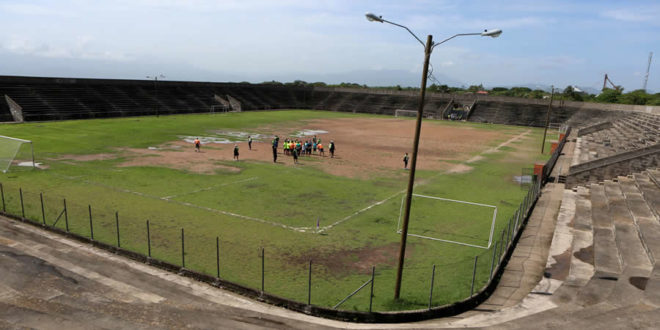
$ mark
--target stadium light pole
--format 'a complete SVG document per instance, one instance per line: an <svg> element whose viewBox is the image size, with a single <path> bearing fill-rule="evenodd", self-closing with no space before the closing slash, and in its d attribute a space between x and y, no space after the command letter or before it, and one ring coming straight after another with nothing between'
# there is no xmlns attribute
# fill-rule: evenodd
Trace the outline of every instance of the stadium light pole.
<svg viewBox="0 0 660 330"><path fill-rule="evenodd" d="M157 83L159 76L160 78L164 78L166 77L162 74L158 74L158 75L151 76L147 76L145 77L149 79L154 78L154 88L155 94L156 112L156 116L159 117L159 106L157 98L158 98L157 87Z"/></svg>
<svg viewBox="0 0 660 330"><path fill-rule="evenodd" d="M424 48L424 60L419 103L417 113L412 155L409 179L407 189L403 225L402 224L400 249L399 254L394 299L399 299L400 295L402 275L405 254L408 229L415 175L421 125L425 100L425 93L428 75L429 60L432 52L435 47L457 37L464 36L486 36L495 38L502 34L502 30L498 29L475 33L462 33L454 35L437 43L433 43L433 36L428 34L426 44L407 27L384 19L380 16L370 13L365 14L367 20L373 22L387 23L406 29Z"/></svg>

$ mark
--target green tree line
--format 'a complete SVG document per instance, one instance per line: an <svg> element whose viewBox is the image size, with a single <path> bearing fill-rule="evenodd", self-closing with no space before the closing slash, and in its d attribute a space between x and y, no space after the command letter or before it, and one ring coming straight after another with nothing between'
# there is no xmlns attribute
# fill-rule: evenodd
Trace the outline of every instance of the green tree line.
<svg viewBox="0 0 660 330"><path fill-rule="evenodd" d="M622 87L616 89L604 88L600 94L592 94L581 91L570 85L561 90L555 90L555 98L571 101L606 103L613 103L637 105L660 105L660 93L650 94L644 90L640 89L625 93ZM495 87L488 89L481 85L472 85L468 87L453 87L443 84L431 84L426 91L440 93L467 94L481 92L485 92L489 95L536 99L550 98L551 93L540 89L533 89L526 87ZM288 86L311 87L335 87L369 89L407 91L419 91L418 87L384 86L370 86L353 83L343 82L339 84L327 84L323 82L313 82L311 83L300 80L294 80L296 81L283 83L276 81L262 82L265 84Z"/></svg>

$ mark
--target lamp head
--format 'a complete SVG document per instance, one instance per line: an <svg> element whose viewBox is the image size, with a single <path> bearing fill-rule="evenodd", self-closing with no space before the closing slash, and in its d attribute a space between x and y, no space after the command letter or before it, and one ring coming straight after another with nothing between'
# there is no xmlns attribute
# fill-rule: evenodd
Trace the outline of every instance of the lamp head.
<svg viewBox="0 0 660 330"><path fill-rule="evenodd" d="M368 21L374 21L383 23L383 21L382 16L376 16L375 14L371 13L366 13L365 15Z"/></svg>
<svg viewBox="0 0 660 330"><path fill-rule="evenodd" d="M485 31L481 33L481 36L489 36L493 38L497 38L498 37L502 34L502 30L500 29L495 29L491 30L483 30Z"/></svg>

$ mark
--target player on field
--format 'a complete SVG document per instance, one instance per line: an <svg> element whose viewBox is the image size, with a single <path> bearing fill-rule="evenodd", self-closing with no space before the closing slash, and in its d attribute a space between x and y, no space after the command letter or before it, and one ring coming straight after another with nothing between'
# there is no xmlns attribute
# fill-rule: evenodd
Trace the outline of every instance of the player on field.
<svg viewBox="0 0 660 330"><path fill-rule="evenodd" d="M320 142L317 145L318 151L319 149L319 154L324 157L325 156L323 146Z"/></svg>
<svg viewBox="0 0 660 330"><path fill-rule="evenodd" d="M196 138L194 141L195 152L200 152L201 140L200 142L199 138Z"/></svg>
<svg viewBox="0 0 660 330"><path fill-rule="evenodd" d="M248 136L248 144L249 150L251 150L252 140L251 136Z"/></svg>
<svg viewBox="0 0 660 330"><path fill-rule="evenodd" d="M235 144L233 151L233 159L235 160L239 160L239 148L237 144Z"/></svg>
<svg viewBox="0 0 660 330"><path fill-rule="evenodd" d="M405 153L404 157L403 158L404 165L404 169L407 169L408 162L409 158L408 153Z"/></svg>
<svg viewBox="0 0 660 330"><path fill-rule="evenodd" d="M334 158L335 146L335 144L333 140L331 140L329 145L329 149L331 157L332 158Z"/></svg>

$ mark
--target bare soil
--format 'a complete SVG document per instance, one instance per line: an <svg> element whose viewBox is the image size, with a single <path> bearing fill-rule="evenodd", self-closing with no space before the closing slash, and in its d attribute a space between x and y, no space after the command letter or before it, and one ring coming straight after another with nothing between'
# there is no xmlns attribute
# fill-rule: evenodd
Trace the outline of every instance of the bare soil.
<svg viewBox="0 0 660 330"><path fill-rule="evenodd" d="M332 275L339 277L351 274L370 274L374 265L395 267L398 259L399 243L392 243L382 246L368 246L352 249L345 249L337 251L325 251L317 249L306 250L302 255L284 255L285 263L293 268L301 268L311 260L313 260L315 266L321 266L332 270ZM414 244L409 244L405 254L408 258L414 249Z"/></svg>
<svg viewBox="0 0 660 330"><path fill-rule="evenodd" d="M415 120L393 119L345 118L347 119L332 119L310 120L306 124L294 126L266 126L253 130L261 133L279 135L280 141L277 163L287 166L311 166L334 175L356 178L368 178L374 176L407 175L403 168L403 158L405 151L412 155L412 149ZM218 171L239 171L239 168L226 164L233 161L233 152L234 144L221 144L213 143L203 144L200 152L195 152L193 145L182 141L173 141L152 149L136 149L124 148L117 154L75 155L64 155L57 159L83 161L102 160L124 157L129 159L118 166L160 166L204 174L212 174ZM470 167L466 165L456 164L456 161L466 161L475 153L480 151L494 139L502 139L507 136L503 132L479 130L468 126L460 127L442 127L433 122L423 122L422 127L417 164L417 168L423 170L437 170L459 173L469 171ZM299 156L299 163L295 165L291 156L282 155L282 141L293 132L306 129L315 130L324 130L329 133L316 135L322 139L326 155ZM238 142L240 154L239 161L250 161L273 162L271 140L254 140L250 151L247 142ZM330 157L328 147L330 140L335 141L336 149L334 158ZM300 138L312 140L312 136ZM392 174L394 170L402 170Z"/></svg>

